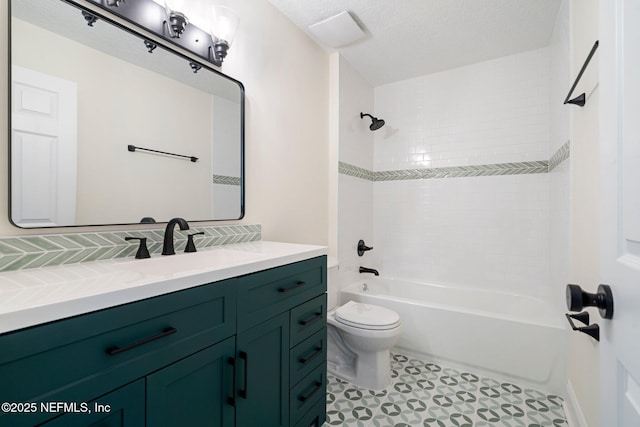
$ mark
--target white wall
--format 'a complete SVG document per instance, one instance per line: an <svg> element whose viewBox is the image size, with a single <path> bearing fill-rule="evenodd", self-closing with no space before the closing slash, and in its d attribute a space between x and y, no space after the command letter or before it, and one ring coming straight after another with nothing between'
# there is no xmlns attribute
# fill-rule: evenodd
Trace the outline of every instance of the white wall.
<svg viewBox="0 0 640 427"><path fill-rule="evenodd" d="M241 21L236 38L221 70L245 84L247 105L246 122L246 216L244 222L263 224L263 239L305 243L326 244L328 240L329 186L329 55L266 0L228 0L217 3L230 7L239 14Z"/></svg>
<svg viewBox="0 0 640 427"><path fill-rule="evenodd" d="M374 245L380 260L378 267L387 275L435 283L485 288L526 294L546 298L550 296L548 259L549 245L549 183L547 174L519 175L376 182L374 186ZM391 170L545 160L549 159L549 49L545 48L375 88L375 113L388 123L375 137L375 170Z"/></svg>
<svg viewBox="0 0 640 427"><path fill-rule="evenodd" d="M338 178L338 254L340 266L340 279L342 283L348 283L359 275L358 270L359 266L375 267L375 250L359 257L356 251L357 243L361 238L370 246L373 242L373 224L372 220L373 204L373 185L371 181L340 174ZM361 120L360 112L373 114L373 88L353 68L347 61L340 57L339 64L339 160L369 170L373 169L373 134L369 129L370 120L366 117Z"/></svg>
<svg viewBox="0 0 640 427"><path fill-rule="evenodd" d="M549 234L549 277L552 294L551 299L558 313L566 313L565 288L569 280L571 223L571 160L566 160L549 172L549 207L550 211ZM550 89L549 93L550 129L549 159L571 138L570 114L572 106L562 104L571 85L570 28L569 0L563 0L559 11L550 45ZM566 356L569 336L572 332L566 330L567 339L564 348L560 349ZM568 369L565 355L565 376ZM569 393L564 393L566 399Z"/></svg>
<svg viewBox="0 0 640 427"><path fill-rule="evenodd" d="M570 12L569 8L570 0L563 0L557 16L553 34L549 46L549 62L550 66L549 79L550 90L548 99L549 105L549 157L555 153L570 137L570 115L571 109L563 103L565 97L573 81L571 73L570 42L571 31L570 26Z"/></svg>
<svg viewBox="0 0 640 427"><path fill-rule="evenodd" d="M571 256L569 282L578 284L590 292L595 292L599 281L598 225L599 221L598 184L599 159L598 136L599 131L598 78L598 53L591 62L580 83L580 88L576 90L576 95L585 92L588 96L584 108L570 106L572 151L571 158ZM585 420L590 427L599 426L599 361L598 344L586 335L572 332L569 336L569 361L568 368L569 382L575 394ZM598 0L570 0L572 82L580 69L599 34ZM600 318L596 310L589 309L593 320Z"/></svg>
<svg viewBox="0 0 640 427"><path fill-rule="evenodd" d="M235 10L242 19L238 32L221 71L243 82L246 88L246 215L244 221L232 223L262 223L264 239L320 244L327 244L329 234L328 207L329 193L328 164L329 56L266 0L231 0L223 2ZM0 210L8 213L7 168L5 163L0 169ZM0 221L0 235L38 234L41 230L20 230L11 225L5 215ZM7 103L0 105L0 134L7 135ZM0 68L0 80L7 81L7 61L3 58ZM7 24L7 9L4 5L0 10L0 23L5 29ZM7 58L7 46L4 42L0 44L0 57ZM0 98L7 99L7 85L0 85ZM4 137L0 143L0 152L7 153L7 141ZM82 231L76 228L72 230L47 230L44 232ZM108 229L128 229L121 226Z"/></svg>

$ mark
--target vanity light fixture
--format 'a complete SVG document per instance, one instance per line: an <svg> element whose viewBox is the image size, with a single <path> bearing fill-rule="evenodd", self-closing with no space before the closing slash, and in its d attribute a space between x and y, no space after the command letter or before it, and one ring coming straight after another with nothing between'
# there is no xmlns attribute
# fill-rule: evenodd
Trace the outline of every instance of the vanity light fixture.
<svg viewBox="0 0 640 427"><path fill-rule="evenodd" d="M167 18L167 23L171 37L179 38L184 32L189 22L188 18L185 14L185 0L165 0L164 2Z"/></svg>
<svg viewBox="0 0 640 427"><path fill-rule="evenodd" d="M239 17L227 7L207 5L203 0L86 0L151 32L156 35L195 54L216 66L221 66L234 39L239 23ZM153 51L151 45L156 43L144 42L149 52ZM86 18L90 26L94 23Z"/></svg>
<svg viewBox="0 0 640 427"><path fill-rule="evenodd" d="M211 30L212 41L214 39L213 50L213 55L216 60L222 62L226 56L229 48L232 43L239 24L239 19L236 14L227 7L219 6L214 6L212 15Z"/></svg>
<svg viewBox="0 0 640 427"><path fill-rule="evenodd" d="M227 7L219 6L213 6L211 11L210 32L212 44L209 48L214 63L222 63L227 54L229 48L232 43L239 24L239 19L236 14ZM167 19L167 23L171 37L178 38L184 33L190 21L186 13L197 15L198 9L187 10L187 0L164 0Z"/></svg>

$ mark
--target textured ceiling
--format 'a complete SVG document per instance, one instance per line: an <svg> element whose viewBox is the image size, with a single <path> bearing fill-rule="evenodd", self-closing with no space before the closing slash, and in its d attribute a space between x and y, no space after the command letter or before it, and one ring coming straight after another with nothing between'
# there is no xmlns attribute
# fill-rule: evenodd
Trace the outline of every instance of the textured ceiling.
<svg viewBox="0 0 640 427"><path fill-rule="evenodd" d="M365 39L337 50L371 85L376 86L542 47L549 45L561 0L268 0L312 38L308 26L345 10L349 11L367 34Z"/></svg>

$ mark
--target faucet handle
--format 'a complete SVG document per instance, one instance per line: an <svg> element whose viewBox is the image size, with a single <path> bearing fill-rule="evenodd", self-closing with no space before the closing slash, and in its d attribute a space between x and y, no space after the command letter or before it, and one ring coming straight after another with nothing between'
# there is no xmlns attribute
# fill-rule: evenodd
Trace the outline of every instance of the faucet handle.
<svg viewBox="0 0 640 427"><path fill-rule="evenodd" d="M364 241L359 239L357 247L357 252L358 256L362 257L363 256L365 251L369 251L373 249L373 247L370 247L366 246Z"/></svg>
<svg viewBox="0 0 640 427"><path fill-rule="evenodd" d="M202 232L196 232L198 233L188 234L187 237L187 242L184 253L185 252L196 252L197 250L194 242L193 237L197 235L203 235L206 233Z"/></svg>
<svg viewBox="0 0 640 427"><path fill-rule="evenodd" d="M150 256L146 243L147 239L148 238L127 236L125 239L126 241L135 240L139 240L140 242L138 250L135 256L136 259L141 259L150 258Z"/></svg>

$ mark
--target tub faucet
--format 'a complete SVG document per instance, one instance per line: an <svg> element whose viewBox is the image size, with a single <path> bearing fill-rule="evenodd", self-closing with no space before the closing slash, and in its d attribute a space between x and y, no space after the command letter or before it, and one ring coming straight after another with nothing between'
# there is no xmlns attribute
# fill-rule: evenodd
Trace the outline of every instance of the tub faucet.
<svg viewBox="0 0 640 427"><path fill-rule="evenodd" d="M379 276L379 272L377 270L370 268L360 266L359 269L359 273L371 273L375 275L375 276Z"/></svg>
<svg viewBox="0 0 640 427"><path fill-rule="evenodd" d="M182 218L172 218L168 223L165 230L163 246L162 255L175 255L174 244L174 229L176 224L178 224L181 230L188 230L189 228L187 221Z"/></svg>

